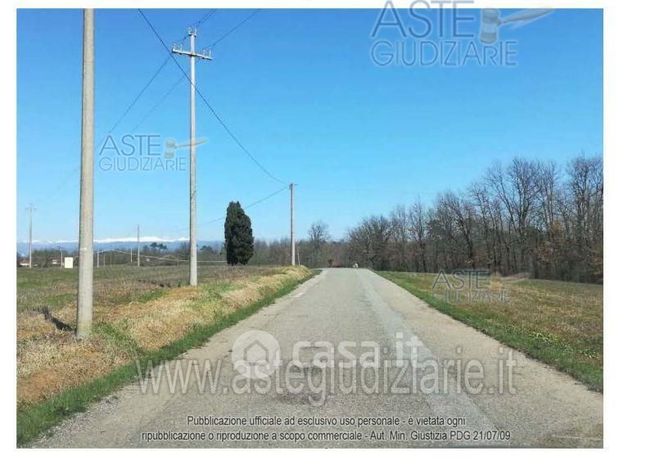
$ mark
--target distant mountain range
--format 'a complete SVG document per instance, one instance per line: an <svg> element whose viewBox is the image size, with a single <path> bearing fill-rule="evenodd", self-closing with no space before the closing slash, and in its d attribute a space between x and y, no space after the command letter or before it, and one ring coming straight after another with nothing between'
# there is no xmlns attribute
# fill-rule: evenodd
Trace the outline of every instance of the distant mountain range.
<svg viewBox="0 0 655 465"><path fill-rule="evenodd" d="M136 248L138 244L136 238L117 238L113 239L101 239L94 241L94 249L102 251L117 249L125 249ZM54 249L60 248L67 252L76 252L77 248L77 241L38 241L34 240L32 244L33 250ZM142 247L148 246L154 242L158 243L162 243L170 250L174 250L188 243L188 238L168 239L151 236L145 236L139 241ZM215 249L222 247L222 241L214 241L198 240L198 247L209 246ZM22 255L27 255L29 247L27 242L21 241L17 243L17 252Z"/></svg>

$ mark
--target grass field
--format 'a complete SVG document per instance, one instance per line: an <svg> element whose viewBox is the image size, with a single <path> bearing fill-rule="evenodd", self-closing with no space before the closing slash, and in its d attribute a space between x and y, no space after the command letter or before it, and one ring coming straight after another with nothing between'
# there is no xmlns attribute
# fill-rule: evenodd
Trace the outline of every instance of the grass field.
<svg viewBox="0 0 655 465"><path fill-rule="evenodd" d="M487 334L502 342L575 377L593 390L602 391L603 383L603 285L525 279L521 280L494 278L489 285L493 298L483 299L480 294L471 299L465 297L457 298L452 292L446 293L446 285L440 280L433 290L433 285L436 275L419 273L379 272L383 276L403 287L438 310ZM505 298L501 300L501 291Z"/></svg>
<svg viewBox="0 0 655 465"><path fill-rule="evenodd" d="M94 300L96 305L105 306L113 306L141 299L146 300L161 295L161 290L169 288L185 286L188 281L188 265L154 266L115 265L94 268ZM32 310L46 305L55 310L75 304L77 288L77 269L64 269L55 267L51 268L32 269L22 268L17 269L17 309L19 313L26 310ZM218 280L233 279L243 276L253 276L270 274L277 272L271 267L231 267L223 265L201 265L198 272L200 285Z"/></svg>
<svg viewBox="0 0 655 465"><path fill-rule="evenodd" d="M201 267L199 271L200 283L197 289L183 285L187 267L121 267L99 268L95 276L94 330L92 336L83 341L77 341L74 336L75 314L76 270L48 269L18 269L17 357L18 443L23 444L70 414L84 409L88 403L101 398L136 377L136 361L157 363L172 358L201 343L221 329L235 323L287 292L312 275L311 271L303 267ZM48 318L39 310L48 307Z"/></svg>

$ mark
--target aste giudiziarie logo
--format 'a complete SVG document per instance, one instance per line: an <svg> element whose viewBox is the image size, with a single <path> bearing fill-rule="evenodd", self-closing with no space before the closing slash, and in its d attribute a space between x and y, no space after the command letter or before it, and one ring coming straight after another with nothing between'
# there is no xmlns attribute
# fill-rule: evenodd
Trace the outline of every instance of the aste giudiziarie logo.
<svg viewBox="0 0 655 465"><path fill-rule="evenodd" d="M184 141L180 142L170 137L165 138L158 134L125 134L121 136L114 136L110 134L102 142L98 156L98 166L101 171L126 172L159 172L186 171L188 166L188 153L191 146L197 147L207 142L207 138L198 138L194 141Z"/></svg>
<svg viewBox="0 0 655 465"><path fill-rule="evenodd" d="M510 299L508 287L504 285L502 279L492 275L487 269L458 269L448 273L442 270L438 271L433 279L432 288L432 292L433 296L450 304L492 303L508 303Z"/></svg>
<svg viewBox="0 0 655 465"><path fill-rule="evenodd" d="M415 0L406 9L396 8L391 0L387 0L377 17L370 34L372 41L370 51L371 62L380 67L432 67L453 68L469 66L488 67L514 67L518 65L519 41L510 35L503 37L500 31L505 28L518 28L541 18L553 11L549 9L528 9L506 14L498 9L473 9L474 0Z"/></svg>

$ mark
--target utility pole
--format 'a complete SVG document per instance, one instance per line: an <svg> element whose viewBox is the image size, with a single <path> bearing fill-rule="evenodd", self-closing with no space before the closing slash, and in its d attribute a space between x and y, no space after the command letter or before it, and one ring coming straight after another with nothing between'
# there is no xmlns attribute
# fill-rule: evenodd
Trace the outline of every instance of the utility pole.
<svg viewBox="0 0 655 465"><path fill-rule="evenodd" d="M291 265L295 267L296 261L295 243L294 230L294 184L290 182L289 186L290 192L290 230L291 252Z"/></svg>
<svg viewBox="0 0 655 465"><path fill-rule="evenodd" d="M63 258L63 250L60 246L59 248L60 252L60 268L62 268L64 267Z"/></svg>
<svg viewBox="0 0 655 465"><path fill-rule="evenodd" d="M181 55L189 56L190 62L190 130L189 153L189 171L190 193L189 241L190 252L189 267L189 284L192 286L197 286L197 248L196 225L196 154L195 131L195 97L196 91L195 68L195 62L196 58L211 60L211 55L207 50L200 53L195 52L195 39L198 31L193 27L189 27L188 32L190 43L190 47L189 51L181 49L178 45L173 45L172 52Z"/></svg>
<svg viewBox="0 0 655 465"><path fill-rule="evenodd" d="M140 225L137 225L137 267L140 267Z"/></svg>
<svg viewBox="0 0 655 465"><path fill-rule="evenodd" d="M99 249L96 253L96 268L99 268L100 264L100 253Z"/></svg>
<svg viewBox="0 0 655 465"><path fill-rule="evenodd" d="M32 240L33 242L32 233L32 222L33 212L35 208L32 203L26 210L29 211L29 243L28 247L29 259L29 268L32 268Z"/></svg>
<svg viewBox="0 0 655 465"><path fill-rule="evenodd" d="M90 334L92 327L93 301L93 208L94 144L94 9L84 9L83 30L82 111L81 174L79 237L79 262L77 316L77 327L76 334L78 338L85 338Z"/></svg>

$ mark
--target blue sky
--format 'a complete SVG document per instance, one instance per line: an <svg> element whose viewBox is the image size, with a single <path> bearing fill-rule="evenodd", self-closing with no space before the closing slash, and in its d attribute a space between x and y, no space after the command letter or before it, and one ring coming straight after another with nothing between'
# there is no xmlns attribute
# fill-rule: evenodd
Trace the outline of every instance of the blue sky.
<svg viewBox="0 0 655 465"><path fill-rule="evenodd" d="M385 213L398 203L410 203L419 196L429 203L439 191L463 189L494 161L509 161L514 155L564 162L579 153L602 154L602 10L560 10L520 28L501 28L501 40L514 41L517 66L378 66L371 60L371 47L379 38L399 38L390 28L380 37L370 37L379 13L374 10L262 10L220 42L213 51L213 61L197 63L198 88L250 152L277 178L297 183L297 234L302 238L312 221L325 220L336 239L366 215ZM40 240L74 240L77 236L79 181L81 78L81 10L18 10L18 70L17 238L27 238L26 206L35 203L34 238ZM188 173L184 171L150 171L122 172L102 170L96 165L95 200L95 238L133 237L138 223L144 235L171 238L188 236ZM165 59L167 53L136 10L96 10L96 143L102 143L102 138ZM215 240L223 237L221 218L230 199L249 204L284 187L257 168L197 98L197 136L208 139L198 150L198 219L200 240ZM183 74L170 60L112 134L152 134L164 139L188 140L188 83L182 81L134 133L133 128ZM288 193L284 191L249 209L256 237L270 239L288 236ZM185 36L186 27L205 15L208 10L144 10L148 17L168 45ZM219 10L198 27L198 47L206 46L248 17L253 10ZM473 22L464 29L477 32L478 24ZM188 58L178 60L187 71Z"/></svg>

